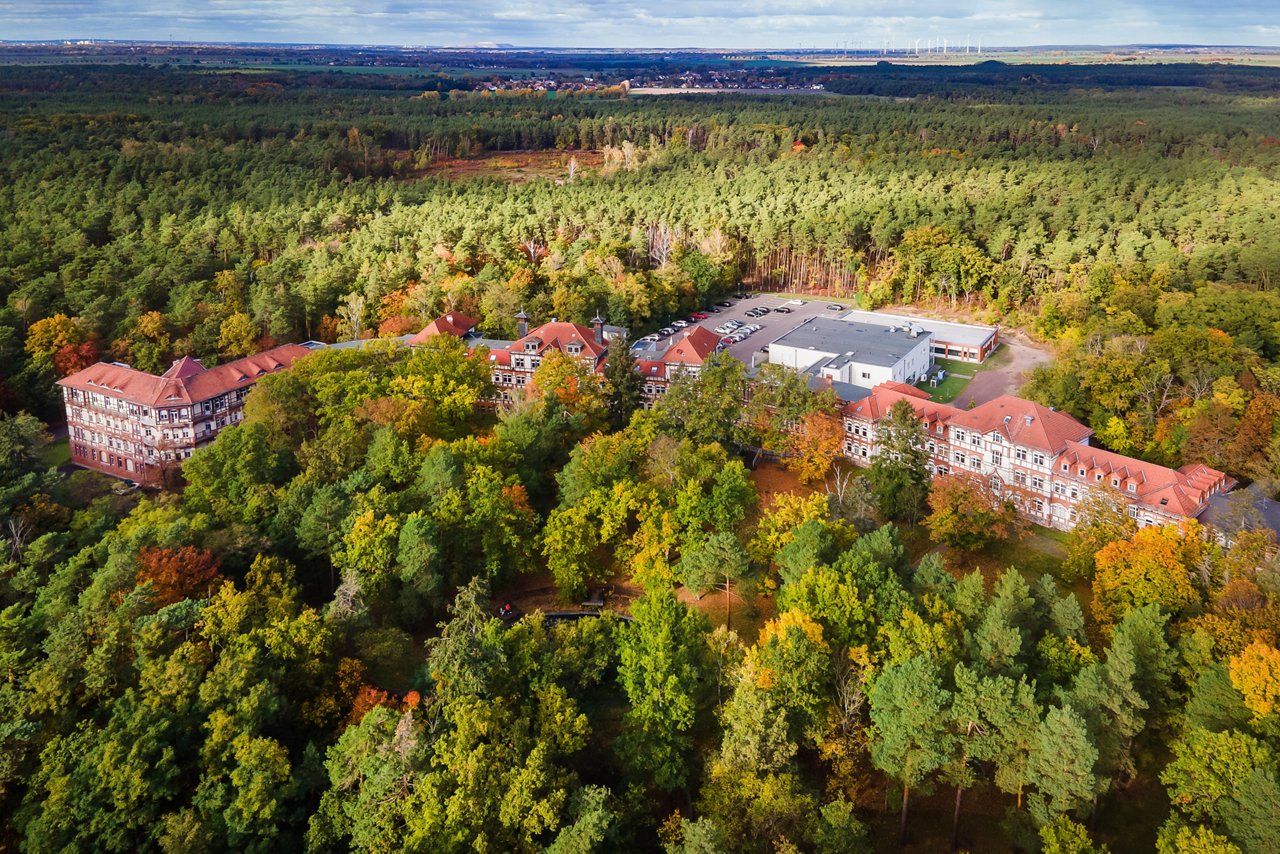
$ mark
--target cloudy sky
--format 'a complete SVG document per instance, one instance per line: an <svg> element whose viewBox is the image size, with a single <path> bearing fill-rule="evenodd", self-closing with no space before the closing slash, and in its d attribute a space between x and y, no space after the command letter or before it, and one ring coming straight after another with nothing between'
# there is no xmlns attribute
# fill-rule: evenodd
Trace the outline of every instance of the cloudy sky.
<svg viewBox="0 0 1280 854"><path fill-rule="evenodd" d="M1280 45L1280 0L990 0L682 0L675 2L628 0L578 0L542 2L527 0L101 0L0 0L0 39L108 38L444 45L502 42L525 46L640 47L797 47L878 46L888 39L900 47L917 39L946 39L953 44L981 40L984 45L1174 43Z"/></svg>

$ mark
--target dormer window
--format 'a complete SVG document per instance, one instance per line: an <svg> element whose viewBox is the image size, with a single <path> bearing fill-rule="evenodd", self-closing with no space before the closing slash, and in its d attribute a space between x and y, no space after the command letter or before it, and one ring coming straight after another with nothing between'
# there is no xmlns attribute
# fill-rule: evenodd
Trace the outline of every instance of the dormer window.
<svg viewBox="0 0 1280 854"><path fill-rule="evenodd" d="M566 353L571 356L576 356L580 354L582 349L581 345L575 342L567 345L566 349Z"/></svg>
<svg viewBox="0 0 1280 854"><path fill-rule="evenodd" d="M1082 468L1080 468L1078 472L1079 477L1085 477L1086 475L1086 469Z"/></svg>
<svg viewBox="0 0 1280 854"><path fill-rule="evenodd" d="M1136 484L1132 482L1128 484L1128 491L1132 493L1136 493Z"/></svg>
<svg viewBox="0 0 1280 854"><path fill-rule="evenodd" d="M1112 486L1117 488L1120 486L1120 482L1118 478L1113 478L1112 481Z"/></svg>
<svg viewBox="0 0 1280 854"><path fill-rule="evenodd" d="M526 342L525 347L525 352L530 353L536 353L538 350L539 342L535 340Z"/></svg>
<svg viewBox="0 0 1280 854"><path fill-rule="evenodd" d="M1095 475L1095 481L1100 482L1103 478L1103 474L1100 472Z"/></svg>

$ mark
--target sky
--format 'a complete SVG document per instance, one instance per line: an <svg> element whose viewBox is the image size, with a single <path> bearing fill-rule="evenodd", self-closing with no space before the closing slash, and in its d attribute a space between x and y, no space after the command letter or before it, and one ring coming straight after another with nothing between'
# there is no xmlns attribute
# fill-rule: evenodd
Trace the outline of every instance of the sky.
<svg viewBox="0 0 1280 854"><path fill-rule="evenodd" d="M992 46L1159 43L1280 45L1280 0L950 0L599 0L537 1L527 0L83 0L0 0L0 38L12 40L77 38L453 46L492 42L518 45L574 47L877 48L890 41L899 48L932 39Z"/></svg>

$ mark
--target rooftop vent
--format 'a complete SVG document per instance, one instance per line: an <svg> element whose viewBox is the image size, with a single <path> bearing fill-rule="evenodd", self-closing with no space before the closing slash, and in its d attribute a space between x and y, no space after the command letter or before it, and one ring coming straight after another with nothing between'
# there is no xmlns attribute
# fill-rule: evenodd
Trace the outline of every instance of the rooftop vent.
<svg viewBox="0 0 1280 854"><path fill-rule="evenodd" d="M1025 426L1030 426L1033 420L1033 416L1029 415L1025 416Z"/></svg>

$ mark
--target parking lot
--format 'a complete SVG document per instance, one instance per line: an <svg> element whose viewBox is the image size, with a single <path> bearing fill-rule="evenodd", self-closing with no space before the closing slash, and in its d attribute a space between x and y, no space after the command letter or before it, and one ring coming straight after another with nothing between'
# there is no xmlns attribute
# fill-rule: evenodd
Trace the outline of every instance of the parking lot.
<svg viewBox="0 0 1280 854"><path fill-rule="evenodd" d="M722 301L732 304L728 307L716 305L716 313L705 310L710 316L706 320L690 321L688 328L702 326L722 338L727 336L714 333L716 329L732 319L744 325L753 324L762 327L743 340L729 345L729 351L735 358L749 366L762 364L768 360L766 351L761 350L792 329L804 319L818 316L839 317L844 311L827 310L826 306L833 303L815 301L793 300L786 297L766 294L754 294L741 299L730 297ZM770 308L769 312L758 317L750 317L748 312L759 307ZM639 354L650 346L639 341L636 348ZM665 348L665 342L658 342L653 349Z"/></svg>

